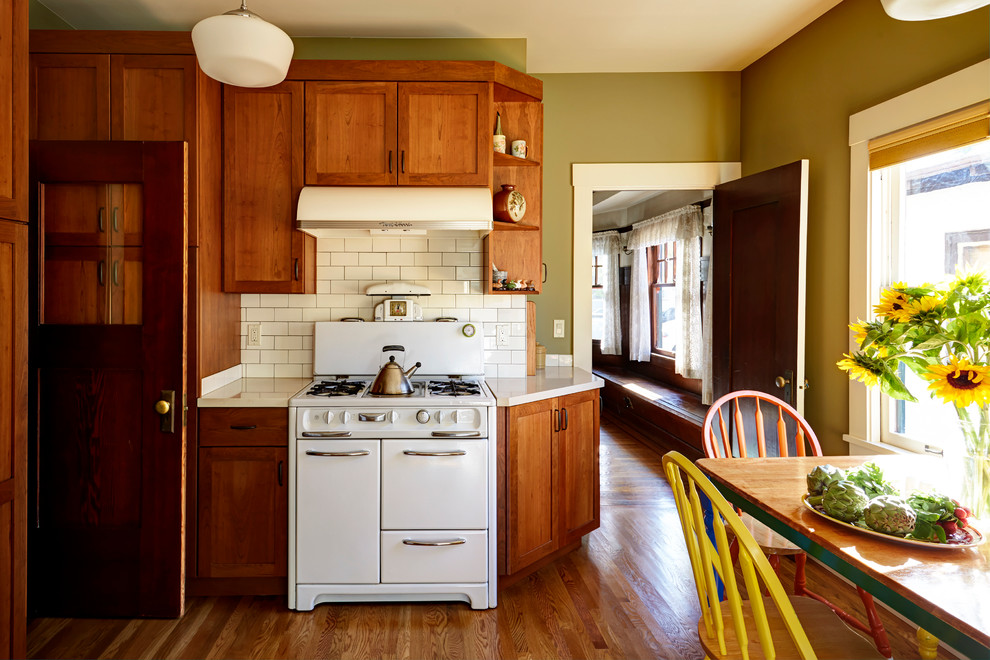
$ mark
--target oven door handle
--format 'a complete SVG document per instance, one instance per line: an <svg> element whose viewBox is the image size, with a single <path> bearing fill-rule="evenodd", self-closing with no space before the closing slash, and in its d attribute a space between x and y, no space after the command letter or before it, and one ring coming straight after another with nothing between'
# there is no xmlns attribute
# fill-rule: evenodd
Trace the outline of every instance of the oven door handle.
<svg viewBox="0 0 990 660"><path fill-rule="evenodd" d="M340 451L334 451L328 452L312 450L308 450L304 453L309 456L332 457L340 457L363 456L370 455L370 450Z"/></svg>
<svg viewBox="0 0 990 660"><path fill-rule="evenodd" d="M452 456L463 456L467 453L465 450L445 451L424 451L404 450L402 454L409 456L423 456L434 457L439 456L443 457Z"/></svg>
<svg viewBox="0 0 990 660"><path fill-rule="evenodd" d="M329 431L327 432L304 432L300 435L305 438L332 438L351 437L351 431Z"/></svg>
<svg viewBox="0 0 990 660"><path fill-rule="evenodd" d="M459 545L467 543L465 538L456 538L448 541L419 541L412 539L403 539L402 543L405 545L416 546L425 546L434 547Z"/></svg>
<svg viewBox="0 0 990 660"><path fill-rule="evenodd" d="M432 431L431 435L434 437L445 438L462 438L481 437L481 433L476 431Z"/></svg>

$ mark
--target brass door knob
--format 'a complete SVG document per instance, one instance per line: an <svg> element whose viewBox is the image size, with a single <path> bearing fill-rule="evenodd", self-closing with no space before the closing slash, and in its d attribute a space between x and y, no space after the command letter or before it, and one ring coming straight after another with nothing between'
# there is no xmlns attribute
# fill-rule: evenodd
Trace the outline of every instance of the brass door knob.
<svg viewBox="0 0 990 660"><path fill-rule="evenodd" d="M164 415L169 413L171 407L168 401L160 400L156 402L154 407L156 412L161 415Z"/></svg>
<svg viewBox="0 0 990 660"><path fill-rule="evenodd" d="M775 383L776 387L781 388L785 387L786 385L790 384L790 380L781 376L775 377Z"/></svg>

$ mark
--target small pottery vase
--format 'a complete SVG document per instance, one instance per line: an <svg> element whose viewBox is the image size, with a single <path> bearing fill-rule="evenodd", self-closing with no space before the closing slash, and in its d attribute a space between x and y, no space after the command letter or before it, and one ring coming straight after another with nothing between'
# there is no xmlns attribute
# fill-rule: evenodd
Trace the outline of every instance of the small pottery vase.
<svg viewBox="0 0 990 660"><path fill-rule="evenodd" d="M493 195L493 215L494 219L506 222L515 223L519 222L524 216L526 208L526 203L522 194L515 190L515 186L511 184L502 184L502 190Z"/></svg>

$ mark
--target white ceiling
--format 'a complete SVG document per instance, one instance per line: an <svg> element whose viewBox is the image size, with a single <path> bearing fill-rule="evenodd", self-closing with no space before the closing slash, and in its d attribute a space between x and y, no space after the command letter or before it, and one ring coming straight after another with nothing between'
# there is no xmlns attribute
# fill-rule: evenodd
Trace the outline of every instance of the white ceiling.
<svg viewBox="0 0 990 660"><path fill-rule="evenodd" d="M526 38L529 73L723 71L740 71L840 2L836 0L370 0L343 2L336 0L249 0L248 7L293 36L405 38ZM40 0L43 4L76 29L189 30L200 19L238 7L240 0Z"/></svg>

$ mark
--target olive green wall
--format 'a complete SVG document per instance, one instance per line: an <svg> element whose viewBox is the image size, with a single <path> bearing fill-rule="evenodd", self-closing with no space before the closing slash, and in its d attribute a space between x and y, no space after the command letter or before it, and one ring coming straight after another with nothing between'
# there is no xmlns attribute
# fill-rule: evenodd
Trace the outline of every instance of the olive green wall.
<svg viewBox="0 0 990 660"><path fill-rule="evenodd" d="M293 38L295 59L416 60L467 60L496 61L521 71L526 71L526 39L394 39L350 38L314 38Z"/></svg>
<svg viewBox="0 0 990 660"><path fill-rule="evenodd" d="M739 160L739 132L740 74L733 71L684 73L572 74L530 74L544 80L544 135L543 256L548 268L548 278L542 293L529 299L536 301L536 339L551 353L572 353L572 204L571 166L576 163L698 162ZM566 338L553 339L552 319L566 319Z"/></svg>
<svg viewBox="0 0 990 660"><path fill-rule="evenodd" d="M70 25L49 9L37 0L29 0L29 29L74 29Z"/></svg>
<svg viewBox="0 0 990 660"><path fill-rule="evenodd" d="M818 435L826 454L847 454L847 447L840 436L847 431L847 379L834 365L848 347L848 265L849 179L848 116L987 58L990 47L990 10L985 8L955 17L923 22L900 22L883 13L879 0L846 0L742 72L741 150L744 175L804 158L810 161L807 283L807 376L812 388L807 392L805 414Z"/></svg>

